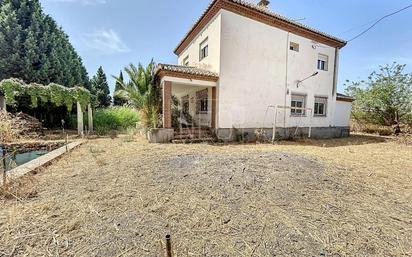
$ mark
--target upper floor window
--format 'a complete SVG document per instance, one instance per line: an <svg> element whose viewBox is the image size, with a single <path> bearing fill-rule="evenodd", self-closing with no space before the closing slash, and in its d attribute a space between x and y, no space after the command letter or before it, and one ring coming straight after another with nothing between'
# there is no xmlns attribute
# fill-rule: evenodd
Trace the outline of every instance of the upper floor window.
<svg viewBox="0 0 412 257"><path fill-rule="evenodd" d="M317 66L318 70L320 70L327 71L328 69L328 57L327 55L319 54L318 59Z"/></svg>
<svg viewBox="0 0 412 257"><path fill-rule="evenodd" d="M290 42L290 50L294 51L299 52L299 44L292 42Z"/></svg>
<svg viewBox="0 0 412 257"><path fill-rule="evenodd" d="M304 116L306 113L305 109L306 107L306 96L304 95L292 95L291 100L291 115L294 116Z"/></svg>
<svg viewBox="0 0 412 257"><path fill-rule="evenodd" d="M189 56L186 56L183 60L183 65L185 66L189 66Z"/></svg>
<svg viewBox="0 0 412 257"><path fill-rule="evenodd" d="M314 116L326 116L327 114L327 106L328 98L326 97L315 97L314 112Z"/></svg>
<svg viewBox="0 0 412 257"><path fill-rule="evenodd" d="M200 54L199 59L200 61L207 57L208 55L208 39L205 39L200 45Z"/></svg>

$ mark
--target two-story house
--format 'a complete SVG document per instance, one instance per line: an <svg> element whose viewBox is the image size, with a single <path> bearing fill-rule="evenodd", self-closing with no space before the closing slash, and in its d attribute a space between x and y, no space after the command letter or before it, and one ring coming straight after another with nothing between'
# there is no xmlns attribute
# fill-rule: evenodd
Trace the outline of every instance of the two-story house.
<svg viewBox="0 0 412 257"><path fill-rule="evenodd" d="M248 132L251 136L258 129L265 129L269 135L275 131L278 137L288 137L295 134L307 134L311 133L312 137L337 137L349 135L349 118L352 99L337 93L337 84L339 56L339 50L346 45L345 41L299 23L270 11L268 7L269 2L264 0L257 4L253 4L240 0L214 0L178 45L174 51L178 58L178 65L160 64L155 74L162 87L163 97L163 128L172 128L172 98L179 101L180 111L190 115L193 127L208 127L214 130L220 139L229 140L234 139L236 131ZM184 118L178 120L187 126Z"/></svg>

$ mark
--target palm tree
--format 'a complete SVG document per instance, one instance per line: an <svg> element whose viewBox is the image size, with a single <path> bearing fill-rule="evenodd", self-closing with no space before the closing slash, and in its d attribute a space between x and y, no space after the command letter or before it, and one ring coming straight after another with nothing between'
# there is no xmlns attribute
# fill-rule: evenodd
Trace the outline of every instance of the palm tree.
<svg viewBox="0 0 412 257"><path fill-rule="evenodd" d="M155 84L155 75L154 73L155 63L153 59L145 69L140 63L137 67L135 65L131 64L124 69L130 80L126 83L120 78L113 76L122 88L116 92L116 96L126 100L128 104L136 108L140 111L142 120L147 128L153 128L157 127L159 118L159 111L160 93L158 88Z"/></svg>

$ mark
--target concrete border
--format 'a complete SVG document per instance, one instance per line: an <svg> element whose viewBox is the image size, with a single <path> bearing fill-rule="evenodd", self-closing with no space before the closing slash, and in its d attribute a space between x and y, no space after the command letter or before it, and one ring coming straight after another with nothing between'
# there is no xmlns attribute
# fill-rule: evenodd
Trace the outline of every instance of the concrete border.
<svg viewBox="0 0 412 257"><path fill-rule="evenodd" d="M28 174L40 168L45 166L63 155L68 152L78 147L84 143L84 141L77 141L61 147L40 157L33 160L6 172L6 185L10 181L19 178ZM3 178L0 178L0 186L4 185L3 184Z"/></svg>
<svg viewBox="0 0 412 257"><path fill-rule="evenodd" d="M244 136L247 138L243 139L247 142L253 142L256 138L256 133L257 128L227 128L225 129L223 128L215 130L219 140L226 142L230 142L237 141L238 136ZM350 136L350 127L312 127L311 130L312 135L311 138L316 139L322 139L341 138ZM309 133L309 127L301 127L296 130L296 127L286 128L282 128L280 127L276 129L276 138L282 140L286 140L292 138L307 137ZM265 128L263 130L267 139L271 140L273 133L273 129Z"/></svg>

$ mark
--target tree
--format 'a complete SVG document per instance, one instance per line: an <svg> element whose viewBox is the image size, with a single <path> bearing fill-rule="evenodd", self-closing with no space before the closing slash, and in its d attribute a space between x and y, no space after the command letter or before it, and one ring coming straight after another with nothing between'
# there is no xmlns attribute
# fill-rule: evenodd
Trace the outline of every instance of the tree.
<svg viewBox="0 0 412 257"><path fill-rule="evenodd" d="M22 28L17 18L17 14L10 2L2 2L0 9L0 76L0 80L11 77L18 77L23 68L23 61L22 56L23 52L22 45L23 39L21 38L22 34Z"/></svg>
<svg viewBox="0 0 412 257"><path fill-rule="evenodd" d="M348 82L346 93L355 98L353 109L354 118L362 118L372 122L384 125L394 125L400 122L412 122L412 75L405 72L406 65L401 65L394 62L392 65L380 66L379 71L375 71L369 76L367 81L353 82Z"/></svg>
<svg viewBox="0 0 412 257"><path fill-rule="evenodd" d="M126 83L117 77L114 77L121 87L122 89L117 91L116 95L128 100L128 103L140 110L141 118L147 128L157 128L159 118L160 102L160 91L158 87L155 83L154 74L155 63L153 59L145 69L140 63L137 67L135 65L131 64L124 69L130 80Z"/></svg>
<svg viewBox="0 0 412 257"><path fill-rule="evenodd" d="M123 73L124 72L120 71L119 77L116 78L116 82L114 92L113 101L115 106L122 106L126 104L127 102L127 100L122 98L120 94L117 93L124 88L121 86L124 84L124 80ZM120 81L117 81L118 80Z"/></svg>
<svg viewBox="0 0 412 257"><path fill-rule="evenodd" d="M86 70L80 58L71 44L68 37L51 17L43 13L39 0L1 0L0 5L0 80L11 78L23 79L27 83L35 83L48 84L52 82L61 84L67 87L73 87L77 85L86 86L89 80Z"/></svg>
<svg viewBox="0 0 412 257"><path fill-rule="evenodd" d="M111 99L109 86L107 80L106 74L105 74L103 69L101 65L92 80L92 92L95 94L96 98L95 107L100 108L102 108L109 107L111 103Z"/></svg>

